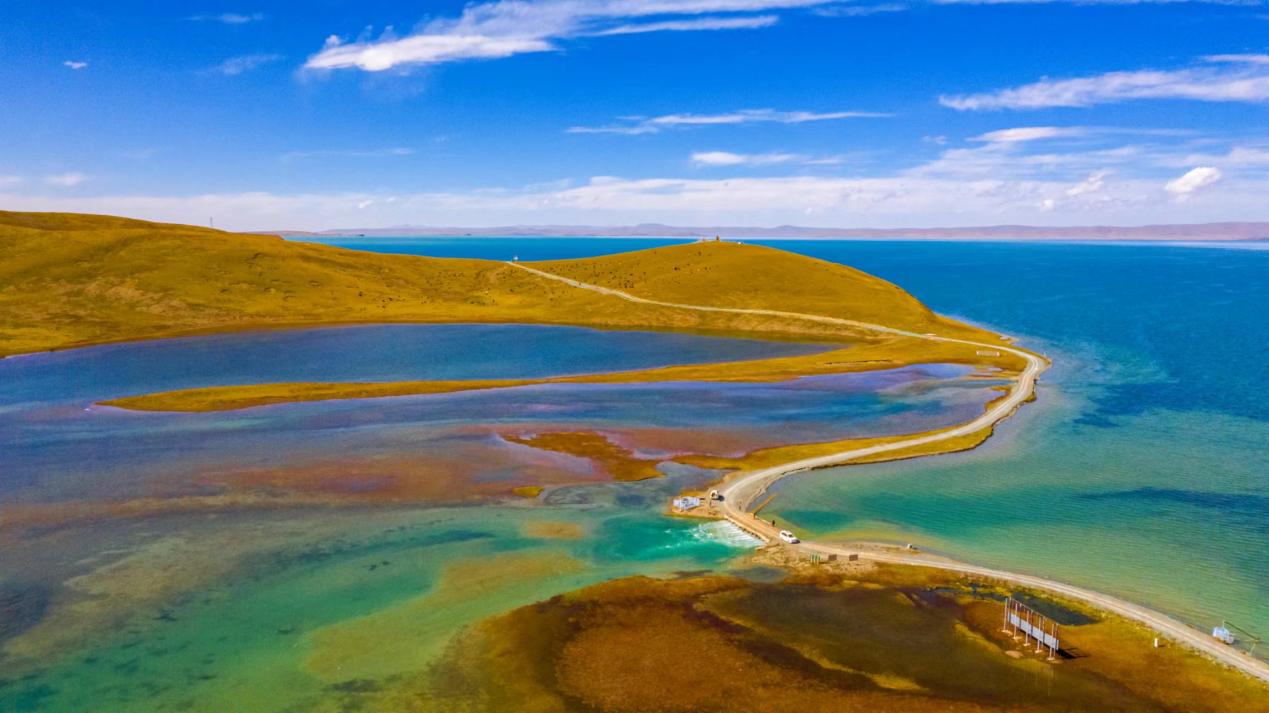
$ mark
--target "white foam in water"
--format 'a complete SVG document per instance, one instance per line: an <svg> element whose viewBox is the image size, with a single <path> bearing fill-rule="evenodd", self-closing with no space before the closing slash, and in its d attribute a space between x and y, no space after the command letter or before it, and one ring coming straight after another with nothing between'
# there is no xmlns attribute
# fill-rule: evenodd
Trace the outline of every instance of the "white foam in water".
<svg viewBox="0 0 1269 713"><path fill-rule="evenodd" d="M732 547L750 549L758 547L763 544L761 540L753 536L726 520L704 523L692 530L693 537L699 540L719 543Z"/></svg>

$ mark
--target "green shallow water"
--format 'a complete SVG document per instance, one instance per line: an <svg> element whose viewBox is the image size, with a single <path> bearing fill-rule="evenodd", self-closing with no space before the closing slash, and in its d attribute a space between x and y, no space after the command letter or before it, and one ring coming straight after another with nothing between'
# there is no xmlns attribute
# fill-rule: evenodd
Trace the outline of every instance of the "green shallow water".
<svg viewBox="0 0 1269 713"><path fill-rule="evenodd" d="M238 557L234 577L199 588L132 618L122 629L37 675L7 682L0 692L6 710L226 711L304 710L306 704L334 691L414 669L442 651L450 635L472 621L613 577L721 568L739 551L702 534L697 524L665 519L655 512L626 512L607 507L540 509L513 506L362 513L221 525L218 531L291 542L282 548ZM414 602L422 604L391 637L331 648L320 641L328 626L360 620ZM573 524L594 535L575 540L533 537L524 533L525 523L546 520ZM343 659L339 670L310 666L310 658L335 649ZM386 656L379 647L409 636L409 657ZM173 555L217 560L217 554L176 547ZM455 563L467 568L456 575L446 571ZM484 583L481 574L506 572ZM439 594L440 599L432 606L427 597Z"/></svg>

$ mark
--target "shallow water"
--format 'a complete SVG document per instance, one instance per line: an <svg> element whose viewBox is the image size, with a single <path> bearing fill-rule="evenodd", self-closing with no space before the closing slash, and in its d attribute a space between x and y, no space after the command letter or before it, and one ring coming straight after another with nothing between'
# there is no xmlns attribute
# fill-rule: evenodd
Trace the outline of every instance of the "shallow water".
<svg viewBox="0 0 1269 713"><path fill-rule="evenodd" d="M1001 427L989 444L972 453L819 473L788 481L772 508L810 532L923 544L965 559L1065 579L1164 609L1206 630L1225 617L1264 636L1269 634L1269 404L1265 397L1269 374L1269 255L1264 243L1203 244L960 242L779 240L765 244L852 266L897 283L939 312L1014 334L1055 357L1057 365L1043 376L1038 402ZM582 256L677 242L579 239L385 239L366 244L347 238L326 241L347 247L438 256L539 259Z"/></svg>
<svg viewBox="0 0 1269 713"><path fill-rule="evenodd" d="M288 404L224 413L190 414L137 413L91 405L98 400L151 390L284 379L379 379L536 376L803 353L825 347L688 336L523 326L452 325L343 328L193 338L32 356L0 362L0 450L4 457L4 529L0 529L0 606L13 624L0 631L8 677L0 675L0 701L7 710L286 710L330 691L426 666L461 626L494 613L616 576L721 568L753 542L720 526L672 520L660 514L669 497L711 473L665 461L662 480L613 484L587 460L510 444L504 434L597 430L638 457L658 461L686 452L733 454L776 443L907 432L955 423L980 412L994 381L964 379L969 368L937 365L771 383L704 383L557 385L385 399ZM509 497L513 485L554 484L538 502Z"/></svg>

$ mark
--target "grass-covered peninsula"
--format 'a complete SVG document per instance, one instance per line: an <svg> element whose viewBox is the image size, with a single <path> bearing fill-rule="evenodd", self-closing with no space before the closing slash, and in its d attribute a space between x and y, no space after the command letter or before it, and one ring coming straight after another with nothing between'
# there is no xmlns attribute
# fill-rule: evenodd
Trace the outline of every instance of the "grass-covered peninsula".
<svg viewBox="0 0 1269 713"><path fill-rule="evenodd" d="M101 216L0 212L0 346L0 356L120 341L261 328L385 322L518 322L614 328L712 332L789 339L887 341L875 334L820 322L723 312L707 313L638 303L575 288L499 261L375 254L254 235ZM884 324L913 331L992 341L996 335L938 316L897 286L846 267L759 246L700 242L616 256L543 264L544 268L621 288L646 298L723 306L762 307Z"/></svg>
<svg viewBox="0 0 1269 713"><path fill-rule="evenodd" d="M1016 372L1022 361L1008 352L981 349L982 344L1005 344L998 335L937 315L896 285L851 268L765 247L727 243L694 243L595 258L537 263L528 268L499 261L374 254L253 235L100 216L0 212L0 242L7 256L0 268L0 356L120 341L252 329L362 323L512 322L713 333L765 338L831 342L846 346L817 355L532 381L247 384L131 396L108 403L137 410L201 411L234 409L285 402L409 395L516 386L553 381L592 383L685 380L779 380L805 375L889 368L917 363L961 363ZM573 280L626 295L576 287ZM928 340L927 335L979 343Z"/></svg>

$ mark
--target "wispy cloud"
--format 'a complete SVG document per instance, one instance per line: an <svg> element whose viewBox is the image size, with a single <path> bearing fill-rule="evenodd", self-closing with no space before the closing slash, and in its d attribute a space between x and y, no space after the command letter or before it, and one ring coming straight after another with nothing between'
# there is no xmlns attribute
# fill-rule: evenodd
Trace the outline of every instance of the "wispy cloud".
<svg viewBox="0 0 1269 713"><path fill-rule="evenodd" d="M813 112L809 111L780 111L772 109L750 109L720 114L672 114L653 117L622 117L623 124L593 127L576 126L566 129L567 133L585 134L596 133L606 133L632 135L656 133L667 129L681 127L733 125L760 123L797 124L858 118L882 118L891 116L885 113L858 111Z"/></svg>
<svg viewBox="0 0 1269 713"><path fill-rule="evenodd" d="M68 60L62 63L66 67L72 70L81 70L87 68L90 64L86 61Z"/></svg>
<svg viewBox="0 0 1269 713"><path fill-rule="evenodd" d="M1181 200L1186 199L1197 191L1213 185L1220 181L1224 176L1219 169L1212 167L1196 167L1183 175L1165 184L1165 190Z"/></svg>
<svg viewBox="0 0 1269 713"><path fill-rule="evenodd" d="M496 0L469 4L458 17L432 20L407 36L398 37L389 27L378 40L360 40L346 44L338 35L328 39L324 47L306 62L307 70L332 70L354 68L374 73L402 67L429 65L466 60L506 58L514 55L557 50L560 42L579 37L653 32L751 29L773 25L777 18L756 13L831 5L840 0Z"/></svg>
<svg viewBox="0 0 1269 713"><path fill-rule="evenodd" d="M1035 127L1022 127L1005 129L994 131L975 137L973 141L992 143L1019 143L1059 138L1069 138L1085 136L1089 131L1083 127L1066 127L1039 126Z"/></svg>
<svg viewBox="0 0 1269 713"><path fill-rule="evenodd" d="M1219 54L1204 57L1204 61L1216 63L1226 63L1262 65L1269 65L1269 54Z"/></svg>
<svg viewBox="0 0 1269 713"><path fill-rule="evenodd" d="M187 195L21 195L0 191L0 208L125 214L159 220L197 223L210 214L225 216L224 226L235 229L318 229L354 225L369 225L614 224L652 222L686 225L768 225L793 224L850 227L871 227L1045 223L1043 210L1060 210L1060 222L1118 224L1264 219L1263 182L1226 178L1216 187L1210 179L1192 179L1184 185L1204 184L1182 195L1164 189L1163 180L1140 178L1102 178L1098 190L1091 190L1098 180L1060 178L980 179L922 177L900 174L863 178L802 176L711 179L596 177L580 184L417 193L328 192L289 194L257 192ZM1079 183L1088 183L1091 189L1069 194Z"/></svg>
<svg viewBox="0 0 1269 713"><path fill-rule="evenodd" d="M401 147L391 147L393 148L362 150L326 150L294 151L283 154L280 158L285 162L308 159L323 158L383 158L411 156L416 152L412 149Z"/></svg>
<svg viewBox="0 0 1269 713"><path fill-rule="evenodd" d="M896 3L879 3L870 5L848 4L844 5L832 5L814 9L813 14L824 17L860 17L879 14L902 12L909 9L909 5Z"/></svg>
<svg viewBox="0 0 1269 713"><path fill-rule="evenodd" d="M1035 83L987 93L942 96L939 101L945 106L962 111L1039 109L1057 107L1087 107L1099 104L1148 99L1180 99L1209 102L1234 102L1261 103L1269 101L1269 55L1214 55L1204 58L1204 64L1177 70L1154 70L1122 71L1071 79L1043 79Z"/></svg>
<svg viewBox="0 0 1269 713"><path fill-rule="evenodd" d="M628 24L594 32L592 36L609 36L671 31L700 31L723 30L758 29L773 26L779 22L779 17L774 15L760 15L749 17L707 17L698 19Z"/></svg>
<svg viewBox="0 0 1269 713"><path fill-rule="evenodd" d="M262 13L244 13L226 12L217 14L202 14L191 16L185 19L190 21L201 22L214 22L229 25L242 25L265 20L266 16Z"/></svg>
<svg viewBox="0 0 1269 713"><path fill-rule="evenodd" d="M693 163L705 166L758 166L780 164L803 161L805 157L798 154L780 153L742 154L722 151L705 151L692 153L691 158Z"/></svg>
<svg viewBox="0 0 1269 713"><path fill-rule="evenodd" d="M47 185L58 188L69 188L78 186L89 180L89 177L85 174L77 172L70 172L66 173L54 175L45 177L44 181Z"/></svg>
<svg viewBox="0 0 1269 713"><path fill-rule="evenodd" d="M781 152L751 153L738 153L723 151L698 151L691 155L691 162L699 166L714 167L754 166L767 166L785 164L794 164L807 166L822 165L837 165L844 162L845 156L827 156L815 157L802 154Z"/></svg>
<svg viewBox="0 0 1269 713"><path fill-rule="evenodd" d="M1072 186L1065 191L1066 196L1071 197L1076 197L1098 193L1105 187L1106 180L1113 172L1108 169L1102 169L1089 174L1084 180Z"/></svg>
<svg viewBox="0 0 1269 713"><path fill-rule="evenodd" d="M1201 165L1213 166L1226 169L1269 169L1269 144L1248 144L1231 146L1229 150L1222 153L1202 152L1180 153L1165 157L1160 161L1164 165L1177 168Z"/></svg>
<svg viewBox="0 0 1269 713"><path fill-rule="evenodd" d="M283 59L280 54L251 54L229 58L212 68L207 72L231 77L241 75L254 70L262 66Z"/></svg>
<svg viewBox="0 0 1269 713"><path fill-rule="evenodd" d="M5 189L15 187L25 182L24 177L13 175L0 175L0 189Z"/></svg>

